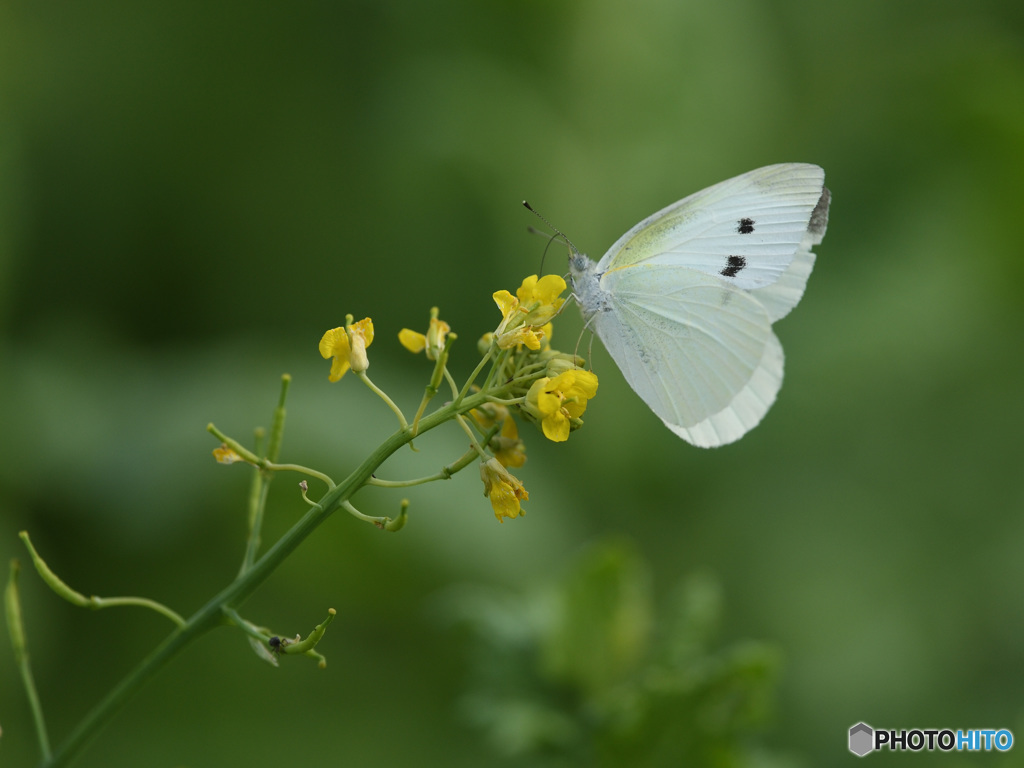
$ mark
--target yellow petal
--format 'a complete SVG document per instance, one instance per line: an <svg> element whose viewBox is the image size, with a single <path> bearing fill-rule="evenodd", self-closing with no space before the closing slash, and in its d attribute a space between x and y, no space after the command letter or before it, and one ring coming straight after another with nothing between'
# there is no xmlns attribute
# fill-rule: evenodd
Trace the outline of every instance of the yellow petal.
<svg viewBox="0 0 1024 768"><path fill-rule="evenodd" d="M524 465L527 458L522 443L518 443L517 447L507 450L500 450L495 454L495 458L505 467L519 468Z"/></svg>
<svg viewBox="0 0 1024 768"><path fill-rule="evenodd" d="M494 293L492 297L505 318L519 305L519 300L506 290L501 290Z"/></svg>
<svg viewBox="0 0 1024 768"><path fill-rule="evenodd" d="M366 347L370 346L374 337L374 330L371 318L367 317L352 324L351 328L355 333L359 333L363 338Z"/></svg>
<svg viewBox="0 0 1024 768"><path fill-rule="evenodd" d="M541 410L540 403L540 398L545 393L546 385L552 380L546 377L543 377L533 382L527 394L524 404L525 409L533 416L537 418L543 418L546 414Z"/></svg>
<svg viewBox="0 0 1024 768"><path fill-rule="evenodd" d="M545 436L550 440L556 442L567 441L570 430L569 421L561 411L556 411L545 418L542 422L542 429Z"/></svg>
<svg viewBox="0 0 1024 768"><path fill-rule="evenodd" d="M585 411L588 403L586 399L581 398L577 399L567 399L563 405L563 409L569 418L580 418Z"/></svg>
<svg viewBox="0 0 1024 768"><path fill-rule="evenodd" d="M549 390L545 390L537 393L537 407L541 414L546 417L551 414L556 412L561 408L562 400L558 395Z"/></svg>
<svg viewBox="0 0 1024 768"><path fill-rule="evenodd" d="M413 353L418 353L424 350L426 343L426 335L404 328L403 328L398 335L399 340L403 347Z"/></svg>
<svg viewBox="0 0 1024 768"><path fill-rule="evenodd" d="M340 327L329 330L324 334L319 343L319 351L324 359L340 354L347 358L349 351L349 346L348 337L344 327Z"/></svg>
<svg viewBox="0 0 1024 768"><path fill-rule="evenodd" d="M538 280L538 275L531 275L523 280L516 293L521 304L528 304L536 300L535 291Z"/></svg>
<svg viewBox="0 0 1024 768"><path fill-rule="evenodd" d="M537 333L531 328L525 328L522 337L522 342L530 349L535 350L539 350L541 345L541 340Z"/></svg>
<svg viewBox="0 0 1024 768"><path fill-rule="evenodd" d="M498 482L493 485L489 496L496 518L499 522L503 522L503 518L507 517L511 519L517 518L521 511L520 503L513 489L509 484L502 482Z"/></svg>
<svg viewBox="0 0 1024 768"><path fill-rule="evenodd" d="M501 436L513 440L518 439L518 432L516 424L514 420L506 415L502 425Z"/></svg>
<svg viewBox="0 0 1024 768"><path fill-rule="evenodd" d="M518 430L514 419L505 415L500 435L492 440L490 445L495 451L495 457L502 466L517 468L522 467L526 460L525 445L518 439Z"/></svg>
<svg viewBox="0 0 1024 768"><path fill-rule="evenodd" d="M519 500L527 500L529 496L521 482L507 471L494 457L480 464L480 474L485 487L485 493L491 502L495 515L499 522L503 522L503 518L507 517L513 519L522 514Z"/></svg>
<svg viewBox="0 0 1024 768"><path fill-rule="evenodd" d="M536 284L534 291L533 298L544 304L555 304L559 296L567 287L563 278L559 275L552 274L542 277Z"/></svg>
<svg viewBox="0 0 1024 768"><path fill-rule="evenodd" d="M329 381L334 382L338 381L349 370L350 366L348 356L343 356L339 355L334 358L329 376Z"/></svg>
<svg viewBox="0 0 1024 768"><path fill-rule="evenodd" d="M528 327L521 326L510 331L498 335L498 346L502 349L510 349L516 347L521 344L525 344L532 349L539 349L539 343L532 329ZM530 340L532 336L533 341Z"/></svg>
<svg viewBox="0 0 1024 768"><path fill-rule="evenodd" d="M589 399L593 398L596 394L598 387L598 377L593 372L578 369L575 373L575 386Z"/></svg>
<svg viewBox="0 0 1024 768"><path fill-rule="evenodd" d="M230 464L243 460L242 457L226 445L222 444L221 446L213 450L213 455L219 463Z"/></svg>

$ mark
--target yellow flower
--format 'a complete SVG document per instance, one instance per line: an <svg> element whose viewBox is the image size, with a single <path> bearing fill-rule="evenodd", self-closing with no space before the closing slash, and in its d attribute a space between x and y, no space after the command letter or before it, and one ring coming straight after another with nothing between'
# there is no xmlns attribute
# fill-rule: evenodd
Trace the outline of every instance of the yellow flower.
<svg viewBox="0 0 1024 768"><path fill-rule="evenodd" d="M540 419L543 432L547 438L553 441L565 441L568 437L571 425L569 421L580 418L587 406L587 401L595 396L598 386L598 378L590 371L575 369L563 373L554 378L545 377L535 381L527 394L525 406L531 414Z"/></svg>
<svg viewBox="0 0 1024 768"><path fill-rule="evenodd" d="M525 278L517 292L517 296L522 306L529 307L535 303L540 304L537 308L532 310L528 319L530 325L543 325L558 311L564 302L560 295L566 288L566 283L561 276L551 274L538 279L535 274Z"/></svg>
<svg viewBox="0 0 1024 768"><path fill-rule="evenodd" d="M498 521L502 522L505 517L513 519L524 513L520 505L520 501L528 500L529 496L521 482L507 471L496 459L493 458L480 465L480 473L485 489L485 495L489 497L493 510Z"/></svg>
<svg viewBox="0 0 1024 768"><path fill-rule="evenodd" d="M518 468L523 466L526 460L525 447L524 443L519 439L517 427L514 420L509 416L504 419L500 434L491 440L490 446L494 452L495 457L502 466Z"/></svg>
<svg viewBox="0 0 1024 768"><path fill-rule="evenodd" d="M524 279L515 296L504 290L493 293L493 298L504 316L495 333L499 348L507 349L523 344L533 350L539 350L546 331L550 332L550 321L559 310L565 300L558 296L566 287L564 280L558 275L548 275L543 278L533 275Z"/></svg>
<svg viewBox="0 0 1024 768"><path fill-rule="evenodd" d="M496 459L505 467L522 467L526 460L525 445L519 438L517 427L506 406L495 403L485 403L478 408L470 410L470 415L481 429L486 431L500 423L502 427L499 434L491 438L489 446L494 452Z"/></svg>
<svg viewBox="0 0 1024 768"><path fill-rule="evenodd" d="M498 403L486 402L479 407L471 410L470 414L479 426L484 430L488 430L496 424L500 422L502 423L510 417L508 408ZM479 388L474 387L472 391L478 391Z"/></svg>
<svg viewBox="0 0 1024 768"><path fill-rule="evenodd" d="M529 349L538 350L541 348L541 342L543 338L543 331L529 326L521 326L498 336L498 346L502 349L509 349L524 343Z"/></svg>
<svg viewBox="0 0 1024 768"><path fill-rule="evenodd" d="M435 306L431 311L431 316L428 330L425 335L406 328L402 329L399 334L400 343L411 352L417 353L426 349L426 357L430 360L436 360L444 348L446 335L452 330L445 321L437 319L438 311Z"/></svg>
<svg viewBox="0 0 1024 768"><path fill-rule="evenodd" d="M506 290L500 290L491 295L503 315L503 325L507 325L512 320L516 310L519 308L519 299Z"/></svg>
<svg viewBox="0 0 1024 768"><path fill-rule="evenodd" d="M509 349L524 343L531 350L539 350L543 332L523 324L526 317L526 311L521 308L519 299L504 289L493 294L493 299L503 314L503 319L494 333L499 349Z"/></svg>
<svg viewBox="0 0 1024 768"><path fill-rule="evenodd" d="M374 332L371 318L365 318L346 327L333 328L325 333L319 343L319 349L323 358L333 358L329 381L338 381L351 368L358 373L366 370L369 365L366 349L372 342Z"/></svg>
<svg viewBox="0 0 1024 768"><path fill-rule="evenodd" d="M241 456L225 444L223 444L212 451L215 458L219 463L230 464L244 460Z"/></svg>

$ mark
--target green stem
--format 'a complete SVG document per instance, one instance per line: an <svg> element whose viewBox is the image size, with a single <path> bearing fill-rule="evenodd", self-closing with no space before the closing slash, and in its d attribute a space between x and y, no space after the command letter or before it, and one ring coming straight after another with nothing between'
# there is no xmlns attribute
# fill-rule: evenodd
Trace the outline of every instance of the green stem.
<svg viewBox="0 0 1024 768"><path fill-rule="evenodd" d="M454 379L446 368L443 373L445 377L448 382L453 394L453 398L457 398L459 394L459 390L457 385Z"/></svg>
<svg viewBox="0 0 1024 768"><path fill-rule="evenodd" d="M455 398L454 403L460 403L466 397L473 383L483 370L487 363L495 359L494 352L494 346L483 357L466 381L462 389Z"/></svg>
<svg viewBox="0 0 1024 768"><path fill-rule="evenodd" d="M481 390L488 391L496 373L501 369L503 369L511 352L508 350L499 350L495 358L494 363L488 372L483 385L481 386Z"/></svg>
<svg viewBox="0 0 1024 768"><path fill-rule="evenodd" d="M331 478L325 474L304 466L295 464L280 464L269 462L265 462L265 468L272 471L292 471L308 475L320 480L327 485L328 488L332 488L336 485Z"/></svg>
<svg viewBox="0 0 1024 768"><path fill-rule="evenodd" d="M527 398L523 395L518 397L505 399L494 397L488 398L487 402L499 405L509 406L519 404L525 403Z"/></svg>
<svg viewBox="0 0 1024 768"><path fill-rule="evenodd" d="M166 617L180 627L185 625L185 619L170 608L148 598L136 597L118 597L104 598L93 596L90 599L90 607L96 609L119 606L135 606L148 608Z"/></svg>
<svg viewBox="0 0 1024 768"><path fill-rule="evenodd" d="M334 483L327 475L302 465L290 464L278 464L268 459L262 458L246 448L236 441L220 431L214 424L207 424L208 431L241 456L243 460L261 469L272 471L293 471L309 475L325 482L329 487L333 487Z"/></svg>
<svg viewBox="0 0 1024 768"><path fill-rule="evenodd" d="M276 462L280 453L282 443L286 412L285 406L291 378L290 374L283 374L278 405L275 409L266 458L269 462Z"/></svg>
<svg viewBox="0 0 1024 768"><path fill-rule="evenodd" d="M224 609L239 607L315 529L367 482L374 471L389 457L412 439L411 429L405 428L394 433L367 457L361 465L339 484L333 488L243 573L189 618L184 625L174 631L132 671L109 692L78 725L50 758L42 763L43 768L55 768L68 765L94 736L107 724L126 701L136 693L164 666L190 643L225 620ZM452 403L428 415L421 421L420 432L425 432L453 418L457 414L478 407L487 400L487 395L478 392L459 403Z"/></svg>
<svg viewBox="0 0 1024 768"><path fill-rule="evenodd" d="M367 515L361 512L356 508L347 500L341 503L342 508L349 512L352 516L360 520L374 524L378 527L383 528L386 523L390 521L387 517L376 517Z"/></svg>
<svg viewBox="0 0 1024 768"><path fill-rule="evenodd" d="M69 586L58 577L41 557L31 541L27 531L21 531L19 535L29 552L37 571L44 582L59 596L79 607L96 610L108 607L123 606L135 606L149 608L166 617L179 626L184 626L185 620L170 608L148 598L127 596L104 598L93 595L88 597Z"/></svg>
<svg viewBox="0 0 1024 768"><path fill-rule="evenodd" d="M243 573L251 567L255 560L261 543L261 534L264 512L270 484L271 476L265 474L259 469L254 469L255 476L250 496L250 526L243 561L240 567L240 573Z"/></svg>
<svg viewBox="0 0 1024 768"><path fill-rule="evenodd" d="M35 726L41 754L44 760L49 759L51 754L49 741L41 705L35 685L27 654L19 663L19 669L29 702Z"/></svg>
<svg viewBox="0 0 1024 768"><path fill-rule="evenodd" d="M443 376L451 377L447 370L446 364L449 357L452 345L457 338L456 334L452 333L447 336L445 343L436 360L432 374L413 420L412 432L414 436L418 433L418 426L427 405L436 395ZM453 394L457 394L457 388L453 388Z"/></svg>
<svg viewBox="0 0 1024 768"><path fill-rule="evenodd" d="M191 642L218 624L221 617L221 601L227 589L190 618L185 625L174 631L127 676L118 683L107 695L79 724L60 746L52 757L42 763L45 768L68 765L129 698L147 683L158 671Z"/></svg>
<svg viewBox="0 0 1024 768"><path fill-rule="evenodd" d="M226 617L243 631L247 634L258 640L265 643L273 635L266 628L262 628L243 618L236 610L224 607L223 612Z"/></svg>
<svg viewBox="0 0 1024 768"><path fill-rule="evenodd" d="M286 401L291 379L290 374L283 374L278 405L275 410L266 454L260 461L254 475L250 494L249 515L249 532L240 572L244 573L254 562L262 541L262 527L270 484L273 478L271 467L277 460L281 448L286 417ZM259 438L257 438L257 452L259 449Z"/></svg>
<svg viewBox="0 0 1024 768"><path fill-rule="evenodd" d="M388 395L371 381L364 370L356 373L360 379L376 394L384 401L397 417L402 429L408 428L408 423L401 410Z"/></svg>
<svg viewBox="0 0 1024 768"><path fill-rule="evenodd" d="M486 453L478 442L472 430L469 426L465 418L457 414L455 417L458 424L462 428L469 438L474 452L485 462L490 458Z"/></svg>
<svg viewBox="0 0 1024 768"><path fill-rule="evenodd" d="M228 447L240 456L245 461L255 466L260 466L264 460L232 438L223 433L211 423L207 425L207 430L221 441Z"/></svg>
<svg viewBox="0 0 1024 768"><path fill-rule="evenodd" d="M432 475L414 479L393 481L371 477L367 484L382 487L409 487L439 480L449 479L455 474L467 466L479 456L475 448L472 448L454 462L445 466L438 472ZM500 428L500 424L488 434L485 444Z"/></svg>
<svg viewBox="0 0 1024 768"><path fill-rule="evenodd" d="M17 560L11 560L9 578L4 594L5 612L15 660L20 672L32 714L41 754L45 761L51 756L50 746L41 705L35 685L30 663L26 638L24 633L17 582L20 566Z"/></svg>

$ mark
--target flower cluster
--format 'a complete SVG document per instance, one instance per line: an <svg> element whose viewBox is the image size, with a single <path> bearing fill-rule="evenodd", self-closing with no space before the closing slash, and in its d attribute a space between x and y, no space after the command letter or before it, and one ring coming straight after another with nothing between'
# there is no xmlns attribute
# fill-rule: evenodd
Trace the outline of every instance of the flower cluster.
<svg viewBox="0 0 1024 768"><path fill-rule="evenodd" d="M449 349L456 336L434 306L425 333L403 328L397 337L402 346L414 353L424 352L427 359L435 362L435 370L415 418L410 423L390 399L372 384L366 374L369 364L366 351L373 340L373 323L368 317L355 323L349 315L344 326L327 331L319 343L322 357L333 358L329 379L337 382L350 368L389 404L398 416L402 430L408 430L410 439L416 435L426 406L447 379L453 398L443 411L448 418L457 420L470 437L472 452L429 480L450 476L478 456L481 480L498 522L523 515L521 503L530 497L524 486L508 469L522 467L526 460L525 445L520 438L515 416L535 425L547 439L558 442L567 440L571 432L582 426L582 416L598 388L597 376L583 368L583 359L551 348L553 321L564 307L565 280L558 275L532 276L525 278L515 294L502 289L492 296L502 316L495 330L482 336L477 346L483 358L463 388L458 388L447 369Z"/></svg>
<svg viewBox="0 0 1024 768"><path fill-rule="evenodd" d="M576 356L562 353L551 348L552 320L561 311L566 284L560 276L549 275L539 279L535 276L526 277L515 296L506 291L496 292L493 297L504 317L495 332L484 339L500 350L506 350L503 357L499 356L512 395L516 397L513 406L523 418L539 425L547 439L558 442L568 440L569 432L582 426L581 417L587 406L587 402L595 396L598 384L597 376L582 368L584 361Z"/></svg>

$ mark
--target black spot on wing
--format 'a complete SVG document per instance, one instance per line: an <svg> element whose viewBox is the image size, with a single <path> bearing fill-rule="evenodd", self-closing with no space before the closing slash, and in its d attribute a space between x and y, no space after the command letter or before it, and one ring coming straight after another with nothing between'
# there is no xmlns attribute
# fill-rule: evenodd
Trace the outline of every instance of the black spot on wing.
<svg viewBox="0 0 1024 768"><path fill-rule="evenodd" d="M746 259L742 256L730 255L727 260L727 265L721 270L720 275L727 277L735 277L746 265Z"/></svg>
<svg viewBox="0 0 1024 768"><path fill-rule="evenodd" d="M741 234L749 234L754 232L754 220L746 217L738 220L737 232Z"/></svg>

